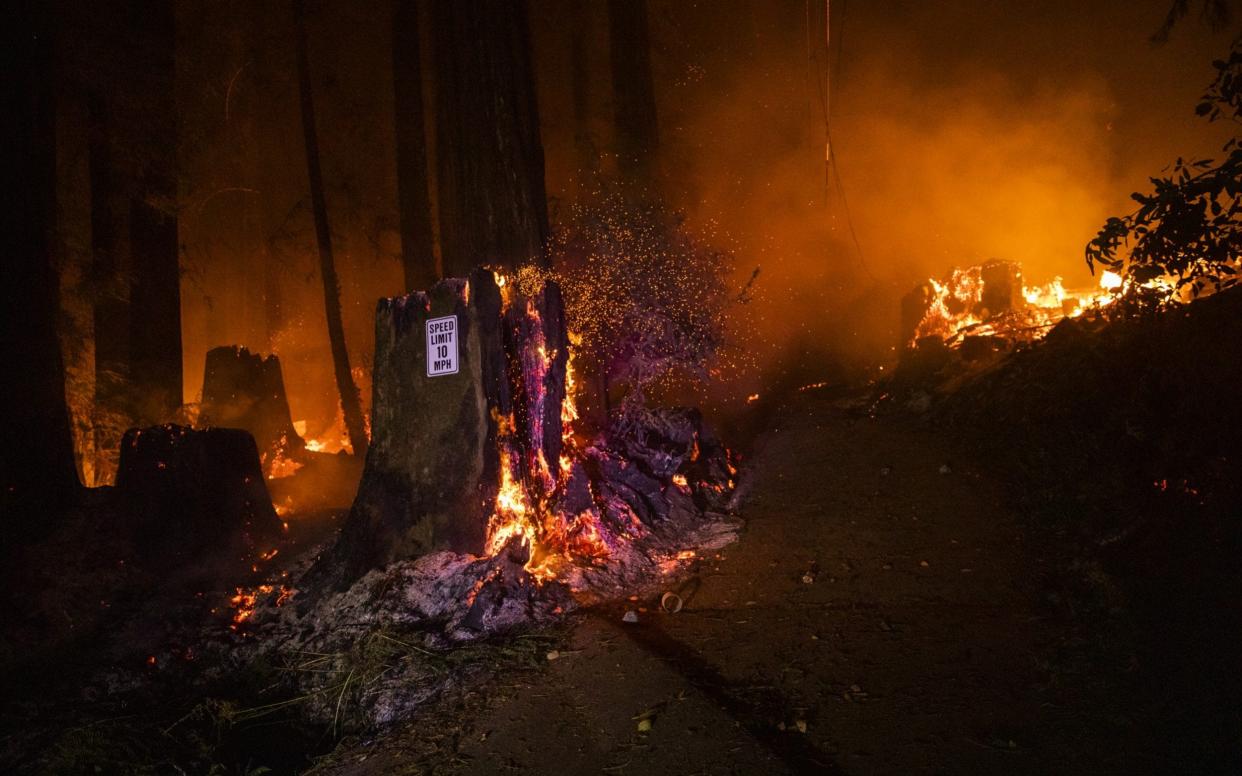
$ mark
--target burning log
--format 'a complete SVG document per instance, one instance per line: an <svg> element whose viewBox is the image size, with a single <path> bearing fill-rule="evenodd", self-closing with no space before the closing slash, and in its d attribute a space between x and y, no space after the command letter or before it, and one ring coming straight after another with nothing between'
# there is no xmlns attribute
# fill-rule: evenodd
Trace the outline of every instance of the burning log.
<svg viewBox="0 0 1242 776"><path fill-rule="evenodd" d="M283 528L273 509L260 467L257 449L251 435L244 430L218 428L198 430L172 424L126 431L123 439L115 490L141 558L169 567L199 560L205 556L246 556L276 542Z"/></svg>
<svg viewBox="0 0 1242 776"><path fill-rule="evenodd" d="M207 352L199 420L201 425L243 429L252 434L266 469L279 457L288 458L304 450L304 442L294 429L283 380L279 358L275 355L263 356L240 346L221 346Z"/></svg>

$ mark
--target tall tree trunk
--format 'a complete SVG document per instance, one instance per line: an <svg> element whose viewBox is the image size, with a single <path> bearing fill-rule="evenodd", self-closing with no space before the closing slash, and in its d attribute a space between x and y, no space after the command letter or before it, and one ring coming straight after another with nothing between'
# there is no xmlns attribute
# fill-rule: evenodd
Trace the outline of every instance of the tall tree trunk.
<svg viewBox="0 0 1242 776"><path fill-rule="evenodd" d="M633 181L648 182L658 171L658 124L650 57L647 6L646 0L608 0L610 51L618 164L622 175Z"/></svg>
<svg viewBox="0 0 1242 776"><path fill-rule="evenodd" d="M528 263L547 265L545 246L548 230L543 151L541 143L525 0L497 3L474 0L433 0L434 48L437 78L436 101L436 155L442 262L444 275L463 277L480 263L512 268Z"/></svg>
<svg viewBox="0 0 1242 776"><path fill-rule="evenodd" d="M168 422L183 402L181 318L176 165L177 131L175 88L175 17L173 4L157 4L149 8L135 9L133 23L143 34L137 45L143 49L140 55L144 82L140 86L147 109L141 147L146 161L130 204L130 245L132 261L132 283L130 291L130 378L138 401L137 418L141 424Z"/></svg>
<svg viewBox="0 0 1242 776"><path fill-rule="evenodd" d="M569 28L570 46L571 91L574 127L575 177L579 194L583 195L593 188L599 174L599 156L590 128L590 59L587 43L589 32L589 11L586 0L571 0L571 15Z"/></svg>
<svg viewBox="0 0 1242 776"><path fill-rule="evenodd" d="M297 60L301 114L312 208L324 290L325 310L335 376L348 435L355 455L365 455L368 444L359 391L352 374L345 338L340 299L340 286L336 271L321 171L310 73L304 4L302 0L295 0L294 6L296 29Z"/></svg>
<svg viewBox="0 0 1242 776"><path fill-rule="evenodd" d="M5 9L2 25L11 64L0 86L5 110L0 113L5 141L0 146L0 174L19 195L10 197L4 209L6 245L0 256L0 361L6 371L4 396L0 404L0 516L18 517L16 508L69 501L79 490L65 391L64 365L57 336L58 282L52 259L51 233L55 225L55 183L53 70L51 10L36 0L16 0ZM6 537L41 526L28 523L20 525L0 525Z"/></svg>
<svg viewBox="0 0 1242 776"><path fill-rule="evenodd" d="M128 379L129 337L127 294L122 294L120 251L118 235L121 224L116 201L118 183L113 158L113 122L107 102L98 93L88 97L88 162L92 264L91 275L96 294L93 309L95 360L95 403L106 410L120 410L124 398L122 391Z"/></svg>
<svg viewBox="0 0 1242 776"><path fill-rule="evenodd" d="M432 231L422 85L421 47L417 0L393 0L393 44L392 48L394 84L398 203L404 278L407 291L430 289L437 278Z"/></svg>
<svg viewBox="0 0 1242 776"><path fill-rule="evenodd" d="M286 325L287 305L285 285L289 276L280 247L288 213L288 203L279 196L288 189L288 171L295 162L296 150L288 148L286 124L273 120L274 115L285 116L289 89L284 89L289 52L275 42L280 17L272 18L273 7L266 7L252 17L246 55L252 87L249 108L256 158L254 173L257 192L254 201L258 209L263 267L263 325L267 351L276 352L279 336Z"/></svg>

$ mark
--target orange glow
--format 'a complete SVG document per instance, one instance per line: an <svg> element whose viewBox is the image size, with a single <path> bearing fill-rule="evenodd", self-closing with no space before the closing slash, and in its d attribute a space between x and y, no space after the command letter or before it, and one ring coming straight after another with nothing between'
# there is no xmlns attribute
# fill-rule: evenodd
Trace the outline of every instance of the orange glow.
<svg viewBox="0 0 1242 776"><path fill-rule="evenodd" d="M230 601L235 611L232 618L232 629L237 630L241 625L252 617L257 607L257 603L259 598L272 592L274 588L270 585L261 585L254 588L236 588L236 593Z"/></svg>
<svg viewBox="0 0 1242 776"><path fill-rule="evenodd" d="M576 404L577 383L575 379L572 347L566 362L566 393L560 408L562 451L555 473L551 470L540 449L525 459L515 439L516 425L513 414L503 415L493 409L500 463L499 483L484 549L485 555L495 556L516 540L527 550L529 557L524 569L539 583L556 578L560 567L571 558L601 558L609 552L600 530L597 513L592 507L568 519L553 512L549 505L553 494L564 486L573 472L577 455L573 426L579 416ZM523 373L529 385L541 386L557 355L540 337L528 344L521 356ZM532 279L519 274L513 283L497 272L495 281L502 292L502 304L506 309L513 303L526 304L526 316L538 321L538 310L526 290ZM543 404L546 398L542 393L533 397L527 432L533 440L542 438ZM579 339L571 332L568 336L571 345ZM514 293L520 293L527 298L519 302Z"/></svg>
<svg viewBox="0 0 1242 776"><path fill-rule="evenodd" d="M260 599L277 590L276 586L269 584L262 584L255 587L249 588L237 587L230 601L234 611L230 628L237 631L243 624L251 619L258 607ZM280 584L275 606L282 606L295 595L296 590Z"/></svg>
<svg viewBox="0 0 1242 776"><path fill-rule="evenodd" d="M267 472L267 478L270 480L279 479L291 476L298 470L302 468L303 464L292 459L288 458L283 455L283 451L277 450L269 464L266 466Z"/></svg>
<svg viewBox="0 0 1242 776"><path fill-rule="evenodd" d="M943 283L932 278L927 281L930 298L925 314L919 322L909 346L926 336L939 336L951 345L959 344L964 335L984 336L1002 334L1035 340L1063 318L1080 316L1088 310L1104 308L1114 302L1117 292L1125 288L1121 276L1109 271L1102 273L1096 289L1068 290L1059 276L1047 284L1021 287L1021 300L1013 310L994 313L983 308L984 288L981 265L961 269L954 269Z"/></svg>

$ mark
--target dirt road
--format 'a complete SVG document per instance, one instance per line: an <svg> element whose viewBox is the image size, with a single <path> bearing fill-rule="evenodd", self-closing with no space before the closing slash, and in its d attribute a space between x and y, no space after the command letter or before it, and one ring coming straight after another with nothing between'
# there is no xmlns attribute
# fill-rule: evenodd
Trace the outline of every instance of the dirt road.
<svg viewBox="0 0 1242 776"><path fill-rule="evenodd" d="M1147 772L1157 767L1125 745L1131 721L1105 708L1084 715L1082 695L1059 684L1053 657L1067 645L1062 630L1047 619L1039 582L1044 562L1005 503L1004 490L974 463L928 435L888 422L846 416L821 397L805 396L778 416L749 461L750 492L745 504L746 532L719 560L704 561L680 614L643 612L637 625L621 623L622 609L595 612L581 621L545 664L528 672L497 678L446 708L379 739L343 748L321 767L322 772L346 774L413 773L490 774L1044 773Z"/></svg>

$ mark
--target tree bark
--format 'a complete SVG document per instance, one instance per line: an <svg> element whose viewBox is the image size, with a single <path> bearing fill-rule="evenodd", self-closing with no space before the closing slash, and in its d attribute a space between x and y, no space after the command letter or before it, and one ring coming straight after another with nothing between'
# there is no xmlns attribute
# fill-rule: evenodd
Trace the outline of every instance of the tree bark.
<svg viewBox="0 0 1242 776"><path fill-rule="evenodd" d="M130 244L132 260L132 280L130 292L130 380L136 400L137 419L142 423L166 423L183 402L181 322L176 163L177 131L175 88L175 17L172 4L162 4L135 12L134 22L144 33L139 43L145 50L142 60L147 113L141 147L145 162L130 204Z"/></svg>
<svg viewBox="0 0 1242 776"><path fill-rule="evenodd" d="M587 45L589 30L589 18L586 0L571 0L570 45L571 90L574 128L574 141L576 160L576 182L580 196L589 193L597 182L599 174L599 155L590 127L590 58Z"/></svg>
<svg viewBox="0 0 1242 776"><path fill-rule="evenodd" d="M337 544L315 566L298 586L322 591L347 586L371 569L443 549L472 554L484 553L489 516L494 512L503 465L534 504L552 497L540 469L555 477L562 449L561 407L565 396L568 351L561 295L555 283L549 281L530 298L512 291L506 303L491 271L479 269L468 278L444 279L427 291L381 300L377 308L373 414L374 436L356 498ZM427 321L452 315L456 321L457 373L427 376Z"/></svg>
<svg viewBox="0 0 1242 776"><path fill-rule="evenodd" d="M403 270L406 292L431 288L437 278L432 234L424 108L423 101L420 32L418 21L419 7L417 0L393 0L393 65L398 201Z"/></svg>
<svg viewBox="0 0 1242 776"><path fill-rule="evenodd" d="M437 179L443 275L466 277L475 266L485 264L514 268L529 263L547 266L545 247L548 231L543 151L541 142L525 0L491 4L478 0L433 0L434 48L437 75L436 104Z"/></svg>
<svg viewBox="0 0 1242 776"><path fill-rule="evenodd" d="M127 295L122 296L120 250L118 234L121 223L116 202L118 184L113 155L113 123L107 103L99 94L92 94L88 99L88 163L92 262L91 275L96 292L93 313L95 360L95 404L111 410L120 410L124 399L122 391L129 373L129 332Z"/></svg>
<svg viewBox="0 0 1242 776"><path fill-rule="evenodd" d="M355 455L365 455L368 444L359 390L353 378L345 338L340 299L340 287L335 265L320 163L309 63L307 35L303 0L294 0L301 117L303 128L311 202L324 291L326 317L336 382L349 439Z"/></svg>
<svg viewBox="0 0 1242 776"><path fill-rule="evenodd" d="M646 0L608 0L610 51L618 164L621 174L632 181L647 182L657 173L659 144L657 113L650 59L647 6Z"/></svg>
<svg viewBox="0 0 1242 776"><path fill-rule="evenodd" d="M304 448L304 443L293 426L279 358L275 355L264 356L239 346L221 346L209 350L206 356L199 421L201 425L243 429L253 436L266 472L278 455L287 458L299 455Z"/></svg>
<svg viewBox="0 0 1242 776"><path fill-rule="evenodd" d="M75 497L79 490L65 391L64 365L57 336L58 278L53 264L51 234L55 226L54 81L51 11L35 0L17 0L5 10L2 24L12 64L2 83L4 144L0 144L0 171L20 195L11 197L4 208L6 249L0 253L0 268L5 279L0 284L0 363L6 364L5 395L0 404L0 514L5 515L5 535L42 527L33 523L13 524L7 519L25 515L18 509L65 502Z"/></svg>

